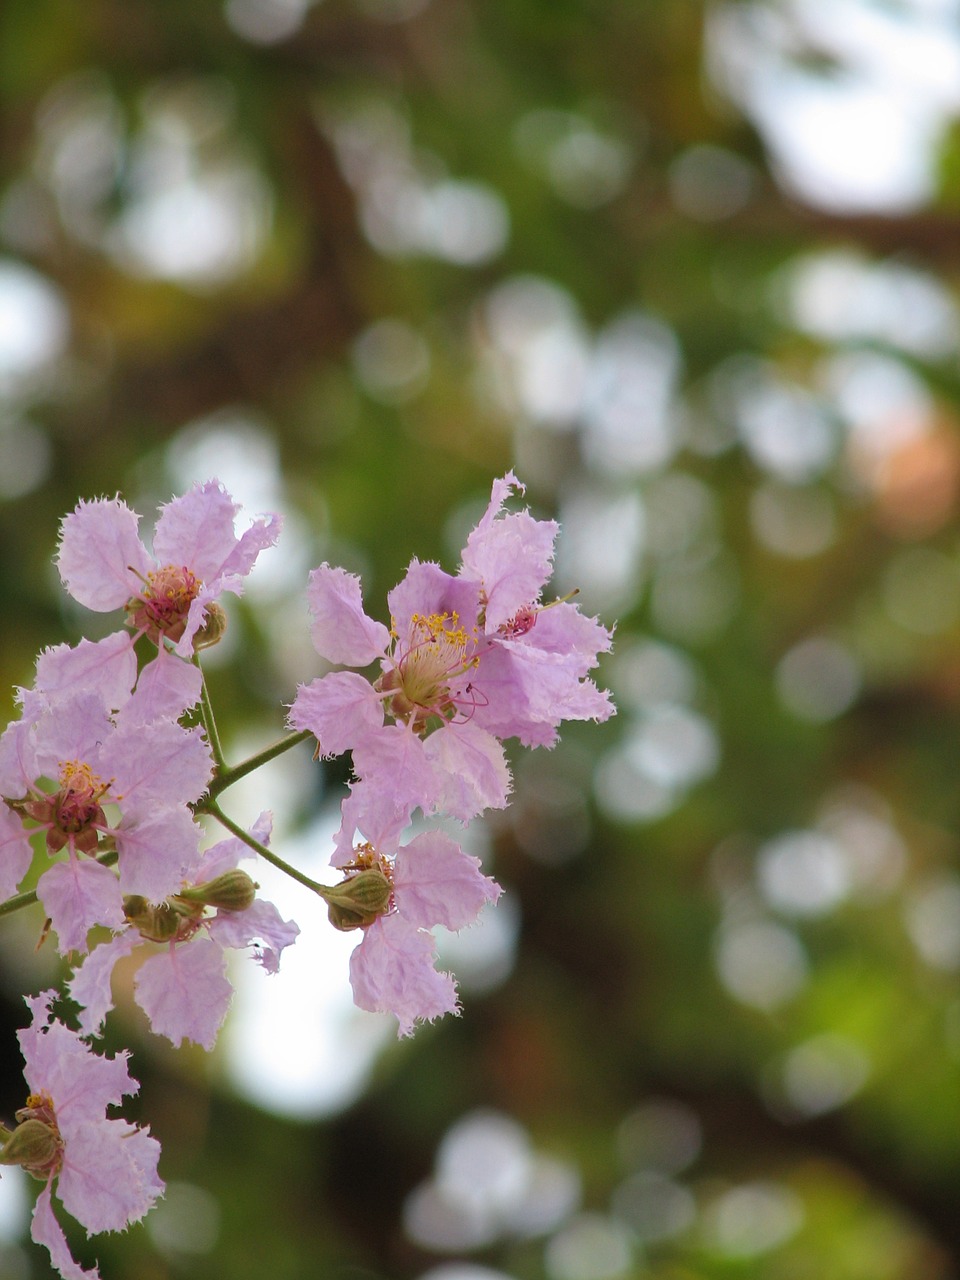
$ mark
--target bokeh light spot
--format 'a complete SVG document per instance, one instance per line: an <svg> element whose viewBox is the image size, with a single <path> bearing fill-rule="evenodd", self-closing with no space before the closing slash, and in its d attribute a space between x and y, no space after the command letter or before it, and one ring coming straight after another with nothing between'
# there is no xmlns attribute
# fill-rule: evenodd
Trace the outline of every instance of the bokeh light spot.
<svg viewBox="0 0 960 1280"><path fill-rule="evenodd" d="M860 668L847 648L828 637L814 636L806 639L793 646L778 663L775 673L777 691L783 704L798 718L815 723L829 722L849 709L859 694L861 686Z"/></svg>
<svg viewBox="0 0 960 1280"><path fill-rule="evenodd" d="M716 944L716 964L719 977L730 994L742 1003L767 1011L773 1010L791 999L805 984L809 972L806 953L796 934L779 924L762 919L721 927Z"/></svg>

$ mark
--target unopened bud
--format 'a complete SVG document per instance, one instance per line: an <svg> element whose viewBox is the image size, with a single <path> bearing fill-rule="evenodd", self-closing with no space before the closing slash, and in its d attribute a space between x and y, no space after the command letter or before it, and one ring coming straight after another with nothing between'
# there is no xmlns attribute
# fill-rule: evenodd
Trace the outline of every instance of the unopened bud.
<svg viewBox="0 0 960 1280"><path fill-rule="evenodd" d="M368 925L388 910L392 891L391 883L381 870L370 868L348 878L340 884L325 890L324 897L328 904L328 917L332 925L340 931L348 931Z"/></svg>
<svg viewBox="0 0 960 1280"><path fill-rule="evenodd" d="M154 905L141 895L129 895L123 899L123 909L126 919L137 928L142 937L150 941L166 942L175 936L180 924L180 916L167 901L159 905Z"/></svg>
<svg viewBox="0 0 960 1280"><path fill-rule="evenodd" d="M248 909L254 902L258 885L244 870L235 869L222 874L211 881L182 890L177 896L189 902L214 907L221 910L236 912Z"/></svg>
<svg viewBox="0 0 960 1280"><path fill-rule="evenodd" d="M28 1118L18 1125L0 1150L0 1164L21 1166L30 1172L41 1173L45 1176L58 1162L62 1146L60 1136L56 1129L36 1118Z"/></svg>
<svg viewBox="0 0 960 1280"><path fill-rule="evenodd" d="M192 644L195 652L213 645L219 642L225 632L227 624L227 616L223 608L214 601L205 606L204 622L194 635Z"/></svg>

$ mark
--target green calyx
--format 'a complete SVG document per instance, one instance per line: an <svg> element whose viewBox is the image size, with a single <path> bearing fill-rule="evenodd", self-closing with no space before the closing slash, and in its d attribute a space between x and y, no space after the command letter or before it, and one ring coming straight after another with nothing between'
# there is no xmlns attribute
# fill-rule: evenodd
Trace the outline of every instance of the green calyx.
<svg viewBox="0 0 960 1280"><path fill-rule="evenodd" d="M210 881L181 890L177 897L189 902L213 907L222 910L237 912L248 909L254 902L258 885L245 871L235 869L224 873Z"/></svg>
<svg viewBox="0 0 960 1280"><path fill-rule="evenodd" d="M389 909L393 886L381 870L370 868L349 877L338 885L324 889L323 897L328 904L328 916L331 924L340 931L348 931L368 925Z"/></svg>
<svg viewBox="0 0 960 1280"><path fill-rule="evenodd" d="M18 1165L30 1172L45 1175L59 1160L62 1144L57 1130L37 1118L28 1118L20 1123L12 1132L0 1150L0 1165Z"/></svg>

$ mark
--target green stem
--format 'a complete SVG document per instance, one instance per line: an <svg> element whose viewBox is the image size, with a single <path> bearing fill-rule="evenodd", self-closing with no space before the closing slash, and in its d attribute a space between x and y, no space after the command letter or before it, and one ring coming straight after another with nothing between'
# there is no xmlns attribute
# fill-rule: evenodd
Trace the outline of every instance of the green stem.
<svg viewBox="0 0 960 1280"><path fill-rule="evenodd" d="M298 744L310 738L312 734L308 730L298 732L281 739L234 767L222 766L211 782L205 800L201 800L199 808L204 808L206 799L212 801L224 790L239 780Z"/></svg>
<svg viewBox="0 0 960 1280"><path fill-rule="evenodd" d="M218 770L221 774L227 771L227 767L215 720L213 709L204 674L198 657L194 654L193 661L201 675L201 711L208 740Z"/></svg>
<svg viewBox="0 0 960 1280"><path fill-rule="evenodd" d="M36 890L29 890L13 896L0 904L0 917L11 914L20 909L35 904L38 900ZM96 860L100 865L109 866L116 864L119 854L115 850L105 853Z"/></svg>
<svg viewBox="0 0 960 1280"><path fill-rule="evenodd" d="M328 900L329 888L316 882L286 862L253 837L225 814L212 797L200 802L196 811L208 813L239 839L273 865L326 900Z"/></svg>

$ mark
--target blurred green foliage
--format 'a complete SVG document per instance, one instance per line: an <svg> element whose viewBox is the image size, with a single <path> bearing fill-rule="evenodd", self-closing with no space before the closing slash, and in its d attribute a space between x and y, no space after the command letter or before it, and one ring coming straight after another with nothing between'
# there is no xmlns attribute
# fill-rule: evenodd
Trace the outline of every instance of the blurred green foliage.
<svg viewBox="0 0 960 1280"><path fill-rule="evenodd" d="M227 739L277 734L297 683L315 674L300 598L307 568L325 558L360 572L372 608L415 555L450 565L495 476L515 466L534 509L563 521L556 590L581 589L584 609L617 624L615 653L599 670L621 711L607 726L572 726L554 753L517 754L514 805L491 825L492 869L520 914L511 972L483 994L464 981L464 1014L383 1052L360 1100L320 1121L279 1119L236 1097L218 1063L153 1041L122 999L109 1034L114 1050L132 1040L143 1115L162 1142L170 1192L163 1226L74 1246L110 1280L342 1278L436 1280L801 1280L947 1280L960 1274L960 892L956 747L960 726L960 456L956 102L941 102L925 193L856 204L792 172L755 85L836 84L871 51L867 25L835 49L804 7L759 0L716 7L682 0L233 0L223 3L5 0L0 15L0 571L2 687L28 683L37 649L103 627L65 604L50 563L59 519L80 497L119 491L145 516L204 468L289 518L285 562L231 617L232 642L209 675ZM15 1040L35 921L0 938L6 1031L3 1115L22 1104ZM488 1187L480 1155L466 1189L436 1161L445 1133L471 1114L479 1126L517 1125ZM920 28L959 58L955 18L852 0L837 11L901 25L904 58ZM47 1277L45 1257L7 1240L0 1267L10 1277ZM306 822L324 800L319 767L295 807ZM721 19L752 40L733 74ZM342 761L327 769L327 797L346 777Z"/></svg>

